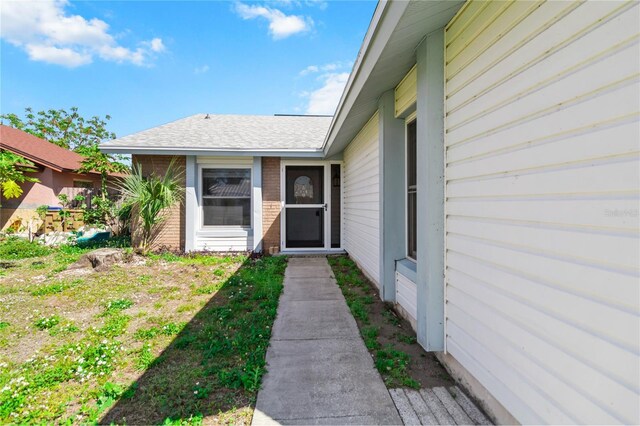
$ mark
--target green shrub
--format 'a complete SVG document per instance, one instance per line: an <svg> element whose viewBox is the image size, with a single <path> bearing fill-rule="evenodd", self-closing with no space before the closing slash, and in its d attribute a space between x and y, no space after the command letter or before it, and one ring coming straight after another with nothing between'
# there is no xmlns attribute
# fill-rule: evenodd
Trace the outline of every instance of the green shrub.
<svg viewBox="0 0 640 426"><path fill-rule="evenodd" d="M50 248L37 242L30 242L24 239L15 237L11 237L0 244L0 259L14 260L45 256L51 252Z"/></svg>

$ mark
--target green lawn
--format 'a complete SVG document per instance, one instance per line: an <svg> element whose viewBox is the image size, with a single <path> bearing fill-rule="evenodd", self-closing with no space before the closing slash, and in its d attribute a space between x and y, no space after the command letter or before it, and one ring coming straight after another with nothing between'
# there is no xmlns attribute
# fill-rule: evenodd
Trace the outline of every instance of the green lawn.
<svg viewBox="0 0 640 426"><path fill-rule="evenodd" d="M281 257L253 259L238 255L222 257L202 255L187 256L158 255L135 259L130 263L114 267L103 273L64 270L86 250L69 247L53 250L28 245L14 251L8 242L0 243L0 423L109 423L148 424L171 423L220 423L249 424L256 396L264 370L265 357L287 260Z"/></svg>

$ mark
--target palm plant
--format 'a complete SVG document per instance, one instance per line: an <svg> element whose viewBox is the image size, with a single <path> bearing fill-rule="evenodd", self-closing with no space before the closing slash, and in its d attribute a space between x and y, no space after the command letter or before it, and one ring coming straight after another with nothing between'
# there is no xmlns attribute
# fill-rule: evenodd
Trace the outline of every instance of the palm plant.
<svg viewBox="0 0 640 426"><path fill-rule="evenodd" d="M145 177L142 173L142 167L136 164L132 168L132 173L124 177L118 185L123 198L123 207L130 207L132 215L132 222L139 224L140 237L136 248L143 253L148 253L166 217L166 210L184 199L184 191L182 183L183 177L183 170L172 160L164 174L160 176L155 173Z"/></svg>

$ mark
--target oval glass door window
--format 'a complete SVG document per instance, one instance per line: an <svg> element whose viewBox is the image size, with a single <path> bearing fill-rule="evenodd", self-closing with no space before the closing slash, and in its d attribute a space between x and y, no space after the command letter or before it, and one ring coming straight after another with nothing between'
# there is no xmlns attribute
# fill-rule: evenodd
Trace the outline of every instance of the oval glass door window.
<svg viewBox="0 0 640 426"><path fill-rule="evenodd" d="M303 204L307 202L311 203L314 197L314 192L313 183L311 178L307 176L300 176L295 179L294 184L294 195L297 204Z"/></svg>

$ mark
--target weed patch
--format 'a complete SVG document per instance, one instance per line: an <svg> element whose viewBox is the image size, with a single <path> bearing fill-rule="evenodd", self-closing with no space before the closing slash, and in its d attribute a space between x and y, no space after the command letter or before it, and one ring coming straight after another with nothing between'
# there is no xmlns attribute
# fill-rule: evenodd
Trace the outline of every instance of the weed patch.
<svg viewBox="0 0 640 426"><path fill-rule="evenodd" d="M91 248L72 246L52 248L28 245L29 252L19 253L14 242L0 241L0 250L13 256L0 255L0 293L3 299L0 312L0 424L87 424L104 423L155 424L249 423L265 367L265 356L277 307L286 260L282 257L251 259L244 255L217 256L201 253L186 256L169 254L152 255L142 263L113 268L98 274L56 276Z"/></svg>
<svg viewBox="0 0 640 426"><path fill-rule="evenodd" d="M448 385L453 382L433 354L425 353L418 344L410 325L396 314L393 305L381 301L378 295L378 288L369 281L348 256L330 256L328 260L347 303L357 323L365 345L374 359L375 365L388 388L402 387L415 388Z"/></svg>
<svg viewBox="0 0 640 426"><path fill-rule="evenodd" d="M42 317L36 320L34 324L37 329L41 330L45 330L50 329L54 327L59 324L60 320L60 318L56 315L51 315L53 316L46 317Z"/></svg>

